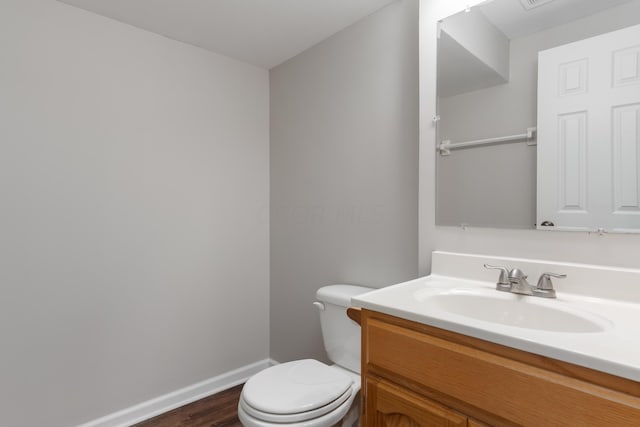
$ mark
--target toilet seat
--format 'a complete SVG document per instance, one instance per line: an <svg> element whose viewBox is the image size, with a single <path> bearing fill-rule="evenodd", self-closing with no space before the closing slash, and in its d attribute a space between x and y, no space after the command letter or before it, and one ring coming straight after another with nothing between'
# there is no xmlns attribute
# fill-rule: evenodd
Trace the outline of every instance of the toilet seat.
<svg viewBox="0 0 640 427"><path fill-rule="evenodd" d="M305 421L317 418L325 415L333 411L350 399L352 392L351 388L346 391L338 398L327 405L309 411L287 414L274 414L257 410L249 405L244 399L240 399L239 405L240 405L246 414L260 420L279 424L292 423Z"/></svg>
<svg viewBox="0 0 640 427"><path fill-rule="evenodd" d="M358 399L359 393L355 392L343 404L334 410L316 418L306 420L297 422L285 423L272 422L259 419L248 414L244 409L244 405L238 405L238 416L241 422L244 427L324 427L336 425L341 420L348 418L352 421L346 425L353 426L353 421L357 420L359 415L359 408Z"/></svg>
<svg viewBox="0 0 640 427"><path fill-rule="evenodd" d="M247 416L258 422L279 424L294 423L301 423L326 417L334 417L333 412L344 412L351 404L355 394L359 389L359 381L354 381L354 376L340 368L332 367L312 359L305 359L286 363L271 367L253 376L244 386L239 403L239 409Z"/></svg>

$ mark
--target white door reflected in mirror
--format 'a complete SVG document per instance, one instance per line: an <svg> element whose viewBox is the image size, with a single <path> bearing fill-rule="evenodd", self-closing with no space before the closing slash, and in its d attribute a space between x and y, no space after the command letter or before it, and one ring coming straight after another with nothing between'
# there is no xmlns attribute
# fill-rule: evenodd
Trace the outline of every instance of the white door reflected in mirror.
<svg viewBox="0 0 640 427"><path fill-rule="evenodd" d="M603 230L609 232L640 232L640 25L626 28L540 52L538 64L538 116L537 219L538 229L577 230Z"/></svg>

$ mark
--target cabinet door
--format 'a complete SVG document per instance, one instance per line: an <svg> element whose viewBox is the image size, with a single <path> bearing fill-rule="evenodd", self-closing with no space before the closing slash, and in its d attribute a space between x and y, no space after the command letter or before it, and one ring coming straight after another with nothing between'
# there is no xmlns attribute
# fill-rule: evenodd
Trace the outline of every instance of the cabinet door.
<svg viewBox="0 0 640 427"><path fill-rule="evenodd" d="M383 381L379 381L368 378L366 382L366 407L365 411L366 427L467 427L467 418L435 402Z"/></svg>
<svg viewBox="0 0 640 427"><path fill-rule="evenodd" d="M490 427L489 425L473 419L470 418L469 417L467 426L470 427Z"/></svg>

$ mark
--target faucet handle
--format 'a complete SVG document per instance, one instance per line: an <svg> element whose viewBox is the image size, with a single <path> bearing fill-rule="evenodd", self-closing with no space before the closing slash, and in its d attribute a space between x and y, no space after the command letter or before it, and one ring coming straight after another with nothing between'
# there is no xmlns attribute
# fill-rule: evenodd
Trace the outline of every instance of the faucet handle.
<svg viewBox="0 0 640 427"><path fill-rule="evenodd" d="M539 278L537 285L537 289L542 290L554 290L553 285L550 277L559 278L565 278L568 276L563 273L554 273L549 272L541 274Z"/></svg>
<svg viewBox="0 0 640 427"><path fill-rule="evenodd" d="M500 270L500 274L498 280L496 284L497 289L502 290L510 288L509 273L509 269L505 267L501 266L497 266L486 264L483 266L488 269L493 269Z"/></svg>

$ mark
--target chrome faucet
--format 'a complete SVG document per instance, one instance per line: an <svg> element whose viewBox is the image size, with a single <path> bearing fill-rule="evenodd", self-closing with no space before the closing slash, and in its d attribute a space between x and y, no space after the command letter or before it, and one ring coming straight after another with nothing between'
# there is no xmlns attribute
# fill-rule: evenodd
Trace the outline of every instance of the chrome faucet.
<svg viewBox="0 0 640 427"><path fill-rule="evenodd" d="M528 283L527 278L528 276L523 273L523 271L517 268L515 268L510 271L508 278L511 285L510 292L523 295L533 295L533 287Z"/></svg>
<svg viewBox="0 0 640 427"><path fill-rule="evenodd" d="M486 264L483 266L488 269L495 269L500 270L500 275L496 284L496 289L500 291L509 292L524 295L548 298L556 298L556 294L550 277L561 278L565 278L567 274L547 273L543 273L539 278L536 286L531 285L527 280L527 277L521 269L517 268L510 270L505 267Z"/></svg>

